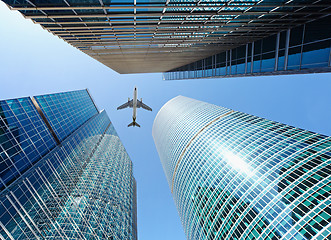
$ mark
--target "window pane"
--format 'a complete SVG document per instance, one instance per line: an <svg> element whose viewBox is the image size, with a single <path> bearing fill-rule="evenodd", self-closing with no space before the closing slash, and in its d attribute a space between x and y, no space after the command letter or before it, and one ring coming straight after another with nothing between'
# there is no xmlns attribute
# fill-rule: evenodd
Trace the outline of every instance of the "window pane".
<svg viewBox="0 0 331 240"><path fill-rule="evenodd" d="M301 45L300 47L296 47L292 48L289 49L288 66L288 70L293 69L298 69L300 68L301 52Z"/></svg>
<svg viewBox="0 0 331 240"><path fill-rule="evenodd" d="M298 27L291 29L290 36L290 46L294 46L302 44L303 30L303 26L299 26L301 27Z"/></svg>
<svg viewBox="0 0 331 240"><path fill-rule="evenodd" d="M305 34L304 39L305 43L323 39L330 38L331 36L331 23L330 25L331 20L331 16L329 16L306 24L305 29Z"/></svg>
<svg viewBox="0 0 331 240"><path fill-rule="evenodd" d="M276 41L277 35L273 35L264 39L263 40L263 44L262 49L263 47L263 53L270 52L270 51L274 51L276 46Z"/></svg>
<svg viewBox="0 0 331 240"><path fill-rule="evenodd" d="M312 44L309 44L303 47L302 66L302 68L327 67L328 65L330 53L330 40L326 41L325 41Z"/></svg>

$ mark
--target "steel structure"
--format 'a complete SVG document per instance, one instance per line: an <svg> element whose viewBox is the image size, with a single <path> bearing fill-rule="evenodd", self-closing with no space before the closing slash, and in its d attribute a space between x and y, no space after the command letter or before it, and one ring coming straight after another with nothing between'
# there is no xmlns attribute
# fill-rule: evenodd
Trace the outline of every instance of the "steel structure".
<svg viewBox="0 0 331 240"><path fill-rule="evenodd" d="M179 95L166 103L157 114L153 126L153 136L156 147L186 234L188 239L211 240L235 239L240 240L286 240L331 239L331 137L326 136L211 104L184 97Z"/></svg>
<svg viewBox="0 0 331 240"><path fill-rule="evenodd" d="M128 1L94 0L89 1L77 0L46 1L20 0L2 0L13 10L19 10L25 17L39 24L45 29L61 38L73 46L120 73L159 72L165 72L215 54L271 35L278 32L327 15L331 13L329 1L325 0L281 0L277 1L257 0L220 0L216 1L198 0L165 0L161 1L132 0Z"/></svg>

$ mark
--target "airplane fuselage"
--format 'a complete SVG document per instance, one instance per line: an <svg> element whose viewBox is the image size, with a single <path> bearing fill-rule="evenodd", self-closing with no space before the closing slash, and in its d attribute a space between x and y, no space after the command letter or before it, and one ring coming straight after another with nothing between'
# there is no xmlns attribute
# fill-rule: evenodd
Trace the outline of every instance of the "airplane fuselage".
<svg viewBox="0 0 331 240"><path fill-rule="evenodd" d="M137 121L136 120L137 106L137 89L135 86L133 94L133 116L132 114L133 122Z"/></svg>
<svg viewBox="0 0 331 240"><path fill-rule="evenodd" d="M133 94L133 98L131 101L129 97L128 100L128 101L117 108L117 110L123 109L128 107L133 108L132 118L133 120L128 126L128 127L133 126L133 127L135 126L140 127L140 125L136 122L137 108L142 108L149 111L152 111L152 108L151 108L142 102L142 97L141 100L138 100L137 97L137 89L135 86Z"/></svg>

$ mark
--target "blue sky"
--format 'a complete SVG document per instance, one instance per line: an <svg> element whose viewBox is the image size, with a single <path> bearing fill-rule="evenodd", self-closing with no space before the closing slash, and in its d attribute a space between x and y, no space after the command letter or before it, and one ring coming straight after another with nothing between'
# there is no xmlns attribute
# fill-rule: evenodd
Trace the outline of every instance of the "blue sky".
<svg viewBox="0 0 331 240"><path fill-rule="evenodd" d="M178 95L182 95L251 114L323 134L331 136L331 73L320 74L256 77L208 79L172 81L163 81L161 73L120 75L61 40L22 16L18 12L10 10L0 1L0 99L4 99L88 88L100 109L106 110L134 164L134 174L137 180L138 188L138 233L139 239L149 240L186 239L152 138L152 124L159 109L169 100ZM134 85L138 87L138 97L143 98L143 102L152 107L153 113L139 109L137 115L137 122L143 127L139 128L126 128L131 121L132 109L126 109L116 112L116 107L127 101L128 97L132 98Z"/></svg>

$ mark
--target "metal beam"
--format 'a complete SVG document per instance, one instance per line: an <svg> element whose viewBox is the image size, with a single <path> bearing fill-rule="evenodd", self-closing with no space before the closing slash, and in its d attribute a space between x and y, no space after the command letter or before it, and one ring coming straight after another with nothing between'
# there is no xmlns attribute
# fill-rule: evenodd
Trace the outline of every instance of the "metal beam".
<svg viewBox="0 0 331 240"><path fill-rule="evenodd" d="M50 22L34 21L35 23L45 25L58 25L56 24L66 25L71 24L69 25L82 24L108 24L106 25L100 25L100 27L104 27L109 26L109 23L112 23L113 26L120 27L134 27L133 20L131 21L125 20L113 22L109 21L105 21L99 20L101 21L64 21L66 22L60 21ZM183 21L179 20L175 20L163 19L160 24L160 26L180 26L197 25L197 24L201 25L201 20L188 19L182 24ZM239 19L241 20L236 19L232 21L219 19L214 19L214 21L205 23L204 26L210 26L231 25L235 24L237 25L246 24L253 19ZM157 26L159 21L153 20L141 20L137 19L136 24L142 26ZM275 21L286 22L286 24L293 24L288 22L288 19L280 19L277 18L273 19L255 19L259 22L252 22L248 24L266 24L263 22ZM305 19L297 18L290 18L294 21L300 21L305 22L310 19L316 19L314 18ZM277 25L280 23L267 23L270 25Z"/></svg>
<svg viewBox="0 0 331 240"><path fill-rule="evenodd" d="M255 12L230 11L229 11L223 11L218 13L212 12L202 12L192 13L182 12L164 13L164 16L178 17L183 16L193 16L197 17L206 16L231 16L235 15L242 16L250 16L273 15L290 15L299 16L311 14L313 13L309 12L269 12L265 11ZM135 15L134 13L130 14L126 13L126 14L119 13L115 14L87 14L89 15L84 14L80 15L72 14L50 15L42 16L44 15L25 15L25 18L30 19L39 19L52 18L54 19L59 18L63 19L68 18L106 18L104 17L113 18L119 18L134 17ZM160 13L137 13L136 16L139 17L150 17L156 16L156 17L160 16ZM323 12L314 12L314 15L327 15L331 14L330 10Z"/></svg>
<svg viewBox="0 0 331 240"><path fill-rule="evenodd" d="M34 97L32 97L30 98L33 104L40 116L43 121L53 137L57 144L60 145L61 143L61 142L54 131L46 117L40 107L37 101Z"/></svg>
<svg viewBox="0 0 331 240"><path fill-rule="evenodd" d="M215 35L218 34L224 34L228 33L233 30L236 30L237 33L240 32L254 31L257 32L263 32L267 30L284 30L288 29L288 26L276 26L272 27L264 26L259 27L251 26L245 26L240 28L236 27L232 27L228 26L229 27L221 28L178 28L180 27L174 28L164 28L160 29L154 28L144 29L146 28L140 28L136 30L136 34L161 33L159 34L168 33L175 33L174 30L178 30L175 32L178 34L184 33L182 34L195 33L210 33ZM130 30L89 30L91 31L86 30L74 31L51 31L59 36L70 36L89 35L93 34L98 35L103 35L115 33L120 34L130 34L133 32Z"/></svg>
<svg viewBox="0 0 331 240"><path fill-rule="evenodd" d="M128 6L120 6L116 5L108 6L65 6L43 7L10 7L11 10L30 11L43 10L43 11L66 10L120 10L145 9L177 9L186 8L190 9L213 8L246 8L277 8L275 7L284 8L301 8L306 7L319 8L330 7L326 4L300 4L294 3L293 5L289 4L283 5L285 4L264 4L256 5L256 2L250 2L252 5L248 5L233 3L227 5L218 3L213 3L211 2L206 5L192 5L192 3L188 3L182 2L184 3L176 3L176 5L147 5L141 6L141 4L132 5Z"/></svg>

